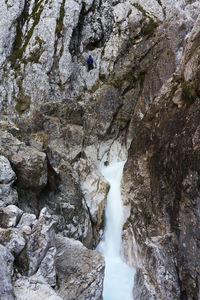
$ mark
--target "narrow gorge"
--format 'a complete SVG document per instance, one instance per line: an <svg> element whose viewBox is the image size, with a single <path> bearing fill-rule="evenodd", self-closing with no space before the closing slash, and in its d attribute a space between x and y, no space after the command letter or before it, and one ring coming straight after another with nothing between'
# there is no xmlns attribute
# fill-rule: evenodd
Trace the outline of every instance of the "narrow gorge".
<svg viewBox="0 0 200 300"><path fill-rule="evenodd" d="M200 300L200 101L200 0L4 0L0 0L0 187L0 300ZM88 71L87 60L90 54L94 59L93 68ZM108 212L111 197L115 202L110 207L112 213ZM113 282L119 276L120 285ZM106 241L114 240L114 247Z"/></svg>

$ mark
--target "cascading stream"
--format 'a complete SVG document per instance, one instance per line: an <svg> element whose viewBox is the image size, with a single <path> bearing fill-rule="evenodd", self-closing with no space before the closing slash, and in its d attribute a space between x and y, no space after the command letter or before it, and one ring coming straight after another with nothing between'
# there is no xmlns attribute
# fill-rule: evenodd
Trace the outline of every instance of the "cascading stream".
<svg viewBox="0 0 200 300"><path fill-rule="evenodd" d="M107 198L106 209L105 213L106 219L104 236L97 249L104 255L105 259L105 276L104 281L103 300L133 300L133 289L134 275L135 271L129 267L122 261L120 253L121 247L122 230L123 222L123 204L121 198L121 193L120 184L124 165L125 161L121 162L117 162L113 163L106 167L105 166L101 168L101 172L110 185L110 189Z"/></svg>

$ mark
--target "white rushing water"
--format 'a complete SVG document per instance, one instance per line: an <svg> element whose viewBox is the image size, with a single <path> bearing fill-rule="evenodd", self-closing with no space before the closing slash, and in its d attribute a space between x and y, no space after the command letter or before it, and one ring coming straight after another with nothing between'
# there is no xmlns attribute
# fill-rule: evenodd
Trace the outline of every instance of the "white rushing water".
<svg viewBox="0 0 200 300"><path fill-rule="evenodd" d="M105 213L106 219L104 236L97 249L104 255L105 259L105 273L103 293L103 300L133 300L133 292L134 270L132 269L122 261L120 254L121 246L122 231L123 221L123 204L121 198L121 193L120 184L124 165L125 161L121 162L117 162L113 163L106 167L102 167L101 171L103 175L110 184L110 189L107 198L106 209Z"/></svg>

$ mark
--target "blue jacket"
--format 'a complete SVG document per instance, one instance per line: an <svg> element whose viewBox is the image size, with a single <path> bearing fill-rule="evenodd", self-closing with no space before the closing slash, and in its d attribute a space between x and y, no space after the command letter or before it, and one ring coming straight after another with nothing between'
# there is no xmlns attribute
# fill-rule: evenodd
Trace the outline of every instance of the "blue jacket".
<svg viewBox="0 0 200 300"><path fill-rule="evenodd" d="M93 63L93 58L91 56L87 59L87 63L90 65L94 64Z"/></svg>

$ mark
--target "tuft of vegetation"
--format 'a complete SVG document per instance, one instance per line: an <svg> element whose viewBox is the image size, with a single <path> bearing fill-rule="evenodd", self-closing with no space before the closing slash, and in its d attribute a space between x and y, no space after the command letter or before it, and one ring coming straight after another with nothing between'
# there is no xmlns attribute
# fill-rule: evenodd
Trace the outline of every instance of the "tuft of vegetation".
<svg viewBox="0 0 200 300"><path fill-rule="evenodd" d="M149 17L149 19L148 23L147 23L142 27L141 34L144 36L148 36L148 37L152 35L153 35L154 32L158 25L158 23L153 20L154 19Z"/></svg>
<svg viewBox="0 0 200 300"><path fill-rule="evenodd" d="M187 82L183 82L181 83L182 91L182 100L188 105L190 105L194 103L197 97L197 93L195 87L194 82L189 81Z"/></svg>
<svg viewBox="0 0 200 300"><path fill-rule="evenodd" d="M136 9L140 11L142 13L143 17L144 18L140 21L141 27L143 24L143 26L141 30L141 34L144 36L148 36L148 37L152 35L154 32L154 31L158 25L158 23L154 21L154 19L148 15L144 8L140 5L140 4L136 3L134 5ZM148 18L148 23L146 23L146 18Z"/></svg>
<svg viewBox="0 0 200 300"><path fill-rule="evenodd" d="M144 17L147 17L147 14L143 7L139 4L137 3L133 4L134 7L142 13Z"/></svg>

